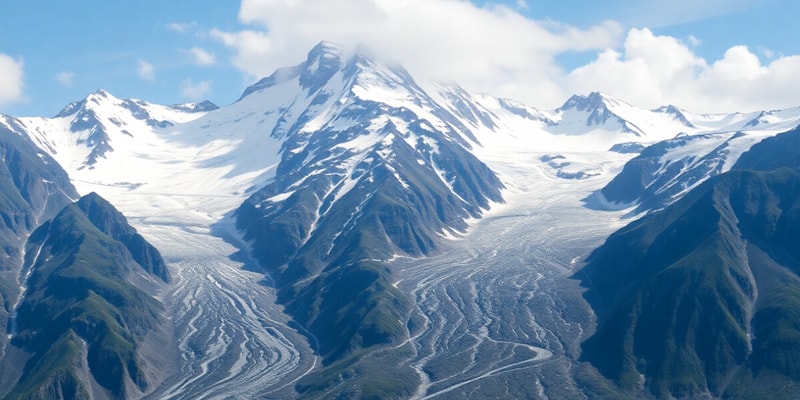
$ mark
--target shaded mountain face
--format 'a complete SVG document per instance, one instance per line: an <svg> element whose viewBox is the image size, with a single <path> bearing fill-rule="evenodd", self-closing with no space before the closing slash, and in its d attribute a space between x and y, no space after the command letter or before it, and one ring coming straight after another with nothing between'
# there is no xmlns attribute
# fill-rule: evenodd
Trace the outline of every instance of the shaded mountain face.
<svg viewBox="0 0 800 400"><path fill-rule="evenodd" d="M429 98L403 68L382 66L362 51L348 58L336 47L323 42L310 52L306 63L278 72L245 91L242 102L289 91L297 98L286 108L271 135L285 138L275 179L252 195L236 212L237 225L252 242L253 253L276 281L280 298L291 315L318 337L319 351L328 363L360 348L397 342L408 334L404 322L410 301L393 287L391 273L385 262L396 254L418 256L434 252L439 236L466 229L465 218L478 217L491 201L499 201L502 184L492 171L469 152L456 126L447 122L456 118Z"/></svg>
<svg viewBox="0 0 800 400"><path fill-rule="evenodd" d="M8 394L7 398L127 398L146 391L150 386L145 366L136 351L144 336L160 322L161 304L135 284L133 278L151 272L161 256L146 242L132 245L114 238L129 239L133 230L113 207L94 193L68 206L33 232L26 245L24 292L11 317L9 331L12 345L23 350L29 357L24 364L21 375ZM145 260L144 264L137 263L137 258ZM99 393L92 382L102 388Z"/></svg>
<svg viewBox="0 0 800 400"><path fill-rule="evenodd" d="M738 167L737 160L746 155L750 157L760 156L764 165L779 162L786 164L785 160L776 160L769 151L746 153L753 146L774 135L775 130L788 125L793 128L799 122L797 109L763 112L754 115L744 115L732 114L724 118L705 116L707 125L722 125L722 131L682 136L676 138L655 143L641 150L640 154L626 163L622 171L598 192L608 203L616 203L621 207L636 206L631 215L664 208L709 178ZM775 141L770 141L777 148L785 144ZM624 151L625 147L617 146L611 150ZM781 151L793 160L791 153ZM731 127L738 130L728 131ZM693 118L702 121L700 117Z"/></svg>
<svg viewBox="0 0 800 400"><path fill-rule="evenodd" d="M670 204L709 178L728 170L739 155L754 143L764 138L759 135L747 135L743 133L714 133L708 134L689 136L659 142L643 149L640 154L625 164L622 171L599 191L608 202L617 203L621 206L637 204L631 214L637 214L644 211L660 209Z"/></svg>
<svg viewBox="0 0 800 400"><path fill-rule="evenodd" d="M800 316L797 312L800 296L800 171L796 156L789 153L800 139L800 133L796 130L764 141L742 156L738 168L709 180L665 209L642 218L614 234L589 258L587 266L576 275L588 289L585 296L598 314L598 331L583 344L582 359L591 362L604 375L634 393L641 387L660 398L695 397L708 393L715 396L795 398L800 394L795 387L800 369Z"/></svg>
<svg viewBox="0 0 800 400"><path fill-rule="evenodd" d="M25 241L29 234L43 221L51 217L78 196L65 171L48 155L35 146L27 136L18 119L0 115L0 332L6 332L10 313L20 294L19 279ZM6 335L0 335L0 350L6 347L8 339Z"/></svg>
<svg viewBox="0 0 800 400"><path fill-rule="evenodd" d="M108 202L95 193L90 193L79 200L76 204L83 212L92 224L103 233L123 244L130 253L134 261L148 273L158 277L167 283L170 279L169 272L163 259L158 250L143 238L136 230L128 224L127 219Z"/></svg>
<svg viewBox="0 0 800 400"><path fill-rule="evenodd" d="M12 268L15 263L8 258L19 257L17 241L35 228L43 217L49 217L79 196L70 183L67 173L49 156L33 144L28 138L23 127L17 119L0 115L0 170L0 218L0 240L2 244L2 251L0 255L0 270Z"/></svg>
<svg viewBox="0 0 800 400"><path fill-rule="evenodd" d="M800 165L800 125L794 129L790 131L761 142L754 145L751 150L743 154L737 161L732 169L744 169L764 171L785 167L790 168L794 168Z"/></svg>

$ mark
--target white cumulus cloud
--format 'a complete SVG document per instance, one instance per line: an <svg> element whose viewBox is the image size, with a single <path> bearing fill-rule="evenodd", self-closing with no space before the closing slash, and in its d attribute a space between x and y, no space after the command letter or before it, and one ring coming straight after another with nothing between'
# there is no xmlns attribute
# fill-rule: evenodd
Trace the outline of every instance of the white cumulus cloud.
<svg viewBox="0 0 800 400"><path fill-rule="evenodd" d="M182 54L183 53L191 57L193 62L197 65L202 66L210 66L216 64L216 59L215 55L199 47L194 47L187 50L182 50Z"/></svg>
<svg viewBox="0 0 800 400"><path fill-rule="evenodd" d="M727 50L721 59L713 61L705 60L696 54L685 44L672 37L654 35L649 29L631 29L621 50L605 50L593 62L575 69L568 74L565 81L572 91L581 92L600 90L616 96L637 105L651 107L668 104L675 104L697 112L719 112L760 110L800 106L797 94L800 89L800 80L796 79L800 71L800 56L775 58L765 65L758 56L745 46L734 46Z"/></svg>
<svg viewBox="0 0 800 400"><path fill-rule="evenodd" d="M186 98L190 100L201 100L205 98L206 94L210 91L211 87L211 82L206 80L195 83L191 79L187 79L183 81L181 89L182 95Z"/></svg>
<svg viewBox="0 0 800 400"><path fill-rule="evenodd" d="M796 95L800 90L800 57L769 54L766 62L750 49L742 46L731 47L720 60L708 60L696 54L703 37L689 36L686 40L655 34L647 28L624 30L611 20L584 30L551 21L532 20L510 7L489 4L484 6L461 0L342 0L334 2L323 0L242 0L238 19L248 27L239 31L212 30L209 35L234 51L230 61L252 81L268 75L277 68L296 64L305 59L306 52L323 39L351 47L364 42L378 55L399 61L419 80L453 80L473 92L487 92L497 96L515 98L536 107L549 108L559 106L571 95L600 90L639 106L650 107L673 104L698 112L745 111L800 106ZM582 65L565 67L558 56L586 52L592 61ZM753 6L750 0L735 0L738 8ZM668 2L659 0L660 7L668 7Z"/></svg>
<svg viewBox="0 0 800 400"><path fill-rule="evenodd" d="M533 21L507 6L489 5L483 7L461 0L342 0L334 2L323 0L242 0L239 16L240 21L249 25L248 29L234 32L215 30L210 35L235 50L232 63L254 79L268 75L276 68L297 63L305 59L306 52L323 39L351 47L363 42L379 55L400 61L414 76L423 80L432 79L454 80L474 91L487 91L510 97L525 98L534 93L546 98L567 96L556 82L562 73L554 57L563 52L605 49L618 43L622 32L618 24L610 22L587 29L579 29L551 22Z"/></svg>
<svg viewBox="0 0 800 400"><path fill-rule="evenodd" d="M22 59L16 60L10 56L0 53L0 83L0 105L21 101L24 97L24 64Z"/></svg>
<svg viewBox="0 0 800 400"><path fill-rule="evenodd" d="M155 78L155 70L153 65L149 62L142 60L138 60L138 66L137 71L138 75L142 80L149 81L153 81Z"/></svg>

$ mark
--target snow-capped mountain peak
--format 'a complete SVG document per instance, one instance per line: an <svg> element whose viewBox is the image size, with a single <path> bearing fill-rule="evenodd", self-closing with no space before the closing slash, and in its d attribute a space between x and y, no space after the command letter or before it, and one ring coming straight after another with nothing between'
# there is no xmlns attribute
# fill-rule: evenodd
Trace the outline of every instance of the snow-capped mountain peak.
<svg viewBox="0 0 800 400"><path fill-rule="evenodd" d="M561 116L561 120L570 122L583 121L587 127L598 127L613 131L617 130L641 137L648 134L636 125L637 124L624 117L636 108L629 104L605 94L598 92L592 92L588 96L574 95L567 100L563 106L554 111Z"/></svg>
<svg viewBox="0 0 800 400"><path fill-rule="evenodd" d="M652 111L667 114L673 116L676 120L680 122L689 128L696 128L688 119L685 113L682 109L670 104L670 105L660 107Z"/></svg>
<svg viewBox="0 0 800 400"><path fill-rule="evenodd" d="M239 101L253 94L299 78L300 86L309 93L315 92L337 72L341 69L345 54L344 49L339 45L324 41L319 43L308 52L306 60L295 66L279 68L271 74L245 89Z"/></svg>
<svg viewBox="0 0 800 400"><path fill-rule="evenodd" d="M172 107L153 104L142 100L117 98L105 90L101 89L81 100L69 104L53 118L25 118L21 119L31 133L32 139L61 163L69 168L93 168L96 163L110 152L114 151L114 147L154 130L167 128L179 123L186 122L201 116L216 106L209 102L176 106Z"/></svg>
<svg viewBox="0 0 800 400"><path fill-rule="evenodd" d="M200 102L195 103L195 102L175 104L171 105L170 108L183 112L190 113L207 112L215 110L220 107L208 100L205 100Z"/></svg>
<svg viewBox="0 0 800 400"><path fill-rule="evenodd" d="M610 107L618 106L623 104L627 105L627 104L608 95L600 92L595 91L586 96L577 94L570 97L557 111L565 111L574 109L578 111L585 111L590 112L599 109L607 109Z"/></svg>
<svg viewBox="0 0 800 400"><path fill-rule="evenodd" d="M300 76L300 86L310 92L314 92L327 82L333 75L341 69L344 56L344 50L339 46L329 42L319 42L308 54L303 73Z"/></svg>

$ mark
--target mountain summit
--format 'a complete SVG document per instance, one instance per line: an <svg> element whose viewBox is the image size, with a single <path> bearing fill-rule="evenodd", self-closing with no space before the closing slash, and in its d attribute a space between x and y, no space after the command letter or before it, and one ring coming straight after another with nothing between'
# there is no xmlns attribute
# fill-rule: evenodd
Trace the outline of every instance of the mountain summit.
<svg viewBox="0 0 800 400"><path fill-rule="evenodd" d="M382 65L362 51L344 59L339 48L323 42L310 51L307 61L297 66L280 70L246 90L241 102L255 102L282 97L284 106L276 107L271 137L284 139L275 179L255 193L236 212L238 225L253 242L254 253L279 284L279 299L287 304L287 310L319 336L320 351L330 362L362 347L395 342L409 336L406 327L397 323L407 311L408 299L391 286L391 273L384 263L396 255L420 256L433 253L439 237L464 230L466 218L477 217L493 202L499 202L502 185L494 173L469 152L457 128L448 122L457 118L433 101L402 68ZM333 318L345 308L350 317Z"/></svg>

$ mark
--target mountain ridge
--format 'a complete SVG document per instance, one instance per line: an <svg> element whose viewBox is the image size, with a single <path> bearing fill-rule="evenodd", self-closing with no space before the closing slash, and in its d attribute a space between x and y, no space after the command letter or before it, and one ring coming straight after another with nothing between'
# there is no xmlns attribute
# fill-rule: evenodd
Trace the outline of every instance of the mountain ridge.
<svg viewBox="0 0 800 400"><path fill-rule="evenodd" d="M574 276L588 288L585 296L598 315L598 329L583 345L582 359L591 362L604 374L635 395L642 388L659 398L700 396L706 393L716 396L776 396L780 398L795 398L798 392L783 385L797 378L797 365L790 362L798 343L796 311L800 255L795 248L798 229L797 198L800 185L800 161L791 151L797 147L799 129L763 140L744 154L732 170L709 179L661 211L653 212L615 233L591 255L586 266ZM765 165L763 160L779 160Z"/></svg>
<svg viewBox="0 0 800 400"><path fill-rule="evenodd" d="M7 398L131 398L150 390L152 383L138 349L146 334L160 327L162 307L150 294L133 283L132 276L144 275L134 271L133 267L145 269L125 245L102 232L98 228L116 227L120 230L132 229L110 204L93 194L67 206L52 219L46 222L32 233L27 243L24 289L11 317L9 335L11 344L27 354L19 379L7 394ZM95 384L102 388L99 392L93 388Z"/></svg>
<svg viewBox="0 0 800 400"><path fill-rule="evenodd" d="M272 135L287 138L275 180L249 198L236 212L237 224L254 243L255 255L279 284L279 301L287 302L287 310L314 332L342 332L342 336L318 335L321 355L332 362L359 348L397 342L407 335L404 324L398 323L408 311L407 299L392 287L391 273L384 263L397 253L418 256L431 253L435 249L437 235L452 230L466 229L465 218L475 217L493 201L500 201L500 182L489 170L462 147L461 136L438 115L450 115L435 105L403 70L379 67L364 54L356 54L346 60L339 59L337 54L320 56L317 50L310 51L306 65L313 65L319 56L328 61L313 71L307 70L292 77L305 99L293 104L309 104L308 108L294 111L287 109ZM351 321L336 321L329 317L338 309L351 307L352 316L364 314L370 323L353 326ZM337 300L319 301L324 292L338 293L351 285L365 285ZM364 88L376 86L392 88L393 92L379 99ZM422 96L407 107L396 105L399 98ZM317 113L314 107L319 104L335 104L328 112ZM251 91L247 97L264 96L271 86ZM373 298L393 306L371 309ZM340 304L329 310L311 304ZM353 296L359 293L375 293L364 300Z"/></svg>

